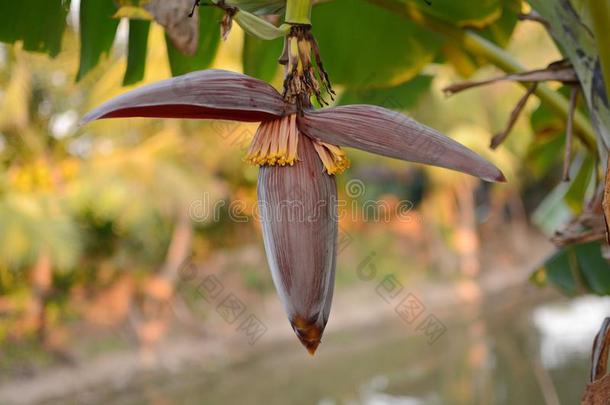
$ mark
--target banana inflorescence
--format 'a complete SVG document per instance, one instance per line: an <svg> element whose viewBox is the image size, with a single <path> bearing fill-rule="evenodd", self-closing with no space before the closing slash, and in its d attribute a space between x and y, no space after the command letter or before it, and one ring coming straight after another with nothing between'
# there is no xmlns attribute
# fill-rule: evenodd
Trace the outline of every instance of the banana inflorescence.
<svg viewBox="0 0 610 405"><path fill-rule="evenodd" d="M328 105L322 94L322 87L333 100L335 93L332 88L328 75L324 69L321 59L318 45L312 34L310 25L296 24L291 26L290 30L285 43L284 55L279 62L287 65L286 76L284 82L284 91L283 95L286 100L296 103L299 108L309 106L309 97L314 96L320 105ZM315 60L317 71L313 64L312 54Z"/></svg>

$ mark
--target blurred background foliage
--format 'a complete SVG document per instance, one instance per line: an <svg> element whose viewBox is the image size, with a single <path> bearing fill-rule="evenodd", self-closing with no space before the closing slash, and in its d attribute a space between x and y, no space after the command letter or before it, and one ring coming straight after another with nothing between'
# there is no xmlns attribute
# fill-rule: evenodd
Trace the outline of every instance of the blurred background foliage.
<svg viewBox="0 0 610 405"><path fill-rule="evenodd" d="M92 107L136 85L210 67L240 71L281 86L282 74L276 62L282 48L282 40L266 42L246 35L235 25L226 43L221 41L218 25L223 13L215 7L199 7L198 46L191 57L176 47L167 30L155 21L115 17L121 6L144 7L145 3L105 0L25 0L0 3L0 69L0 353L8 355L10 347L34 344L61 356L83 321L102 327L128 325L129 334L143 347L151 346L168 333L174 318L189 325L205 323L209 311L197 298L197 286L186 282L181 272L193 262L234 287L244 301L257 302L273 289L264 259L256 215L256 169L241 162L255 127L228 123L169 120L118 120L79 127L79 118ZM566 120L555 108L532 98L507 141L495 152L488 149L490 137L505 127L508 116L524 91L517 84L503 83L446 98L441 89L456 81L488 77L510 69L493 52L517 57L533 70L563 57L541 24L518 21L517 14L530 8L519 0L488 0L477 2L434 1L432 7L419 0L337 0L318 2L313 11L313 30L331 78L339 91L337 104L371 103L402 111L458 140L495 162L509 178L508 185L489 185L460 174L390 160L351 150L352 168L339 179L340 193L352 208L373 201L392 208L404 199L414 203L408 220L391 215L386 221L371 221L350 211L341 221L341 230L350 242L342 252L337 277L340 290L357 282L356 269L368 250L377 252L377 266L407 282L418 279L475 280L483 273L532 265L531 259L552 251L544 240L582 211L594 193L599 176L596 157L576 141L570 182L561 182ZM600 240L562 249L531 275L537 283L553 282L567 293L610 294L609 265L602 257ZM264 14L282 9L282 1L234 2ZM360 195L350 195L344 187L353 179L368 184ZM569 91L551 82L550 89L565 100ZM235 202L245 221L233 221ZM269 20L278 23L282 18L271 14ZM584 102L579 114L588 114ZM173 301L171 312L163 303Z"/></svg>

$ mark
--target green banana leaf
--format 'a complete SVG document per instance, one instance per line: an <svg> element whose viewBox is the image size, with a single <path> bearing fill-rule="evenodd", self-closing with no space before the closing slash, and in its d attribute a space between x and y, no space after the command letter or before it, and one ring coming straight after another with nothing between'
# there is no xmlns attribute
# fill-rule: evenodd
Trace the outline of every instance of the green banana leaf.
<svg viewBox="0 0 610 405"><path fill-rule="evenodd" d="M314 34L319 44L324 65L334 83L360 89L367 88L396 86L409 80L417 75L424 66L433 61L440 48L441 42L439 36L424 29L400 16L362 0L338 0L321 4L314 8L312 19Z"/></svg>
<svg viewBox="0 0 610 405"><path fill-rule="evenodd" d="M112 18L117 8L112 0L81 0L80 7L80 36L81 42L80 65L76 80L80 80L95 67L101 61L103 57L108 55L113 44L117 29L119 20Z"/></svg>
<svg viewBox="0 0 610 405"><path fill-rule="evenodd" d="M569 0L531 0L530 3L539 14L548 21L551 33L564 54L572 61L582 86L583 92L588 105L592 120L598 136L598 144L601 162L606 162L608 151L610 147L610 104L606 94L596 46L591 29L587 24L587 20L579 11L580 7Z"/></svg>
<svg viewBox="0 0 610 405"><path fill-rule="evenodd" d="M23 0L16 1L5 0L0 3L0 42L12 43L22 41L24 50L47 53L54 57L60 52L62 39L66 23L66 18L70 5L70 0Z"/></svg>
<svg viewBox="0 0 610 405"><path fill-rule="evenodd" d="M601 242L589 242L564 248L553 255L531 275L531 280L535 283L542 286L550 283L568 295L574 295L584 293L592 293L600 295L610 295L610 263L602 257Z"/></svg>

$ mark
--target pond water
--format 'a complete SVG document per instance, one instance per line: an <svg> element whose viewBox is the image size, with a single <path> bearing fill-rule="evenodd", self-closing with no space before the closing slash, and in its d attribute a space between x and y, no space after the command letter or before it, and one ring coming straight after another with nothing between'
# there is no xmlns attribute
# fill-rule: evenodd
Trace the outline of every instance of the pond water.
<svg viewBox="0 0 610 405"><path fill-rule="evenodd" d="M610 300L596 297L562 298L552 295L541 300L523 292L515 292L504 297L435 313L446 327L446 332L432 344L424 333L396 318L353 330L329 333L315 358L310 358L294 340L271 346L255 347L255 352L240 361L147 380L119 392L109 393L98 400L105 403L204 404L461 404L578 404L588 375L591 342L604 317L610 313Z"/></svg>

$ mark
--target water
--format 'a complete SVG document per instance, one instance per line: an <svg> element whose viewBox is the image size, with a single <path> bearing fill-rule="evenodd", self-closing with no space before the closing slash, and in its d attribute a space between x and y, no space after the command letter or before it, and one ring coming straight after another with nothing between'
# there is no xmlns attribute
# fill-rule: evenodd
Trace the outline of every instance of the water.
<svg viewBox="0 0 610 405"><path fill-rule="evenodd" d="M579 403L588 374L591 344L604 316L610 314L610 299L591 297L570 299L554 296L540 300L535 293L524 297L522 292L513 292L507 296L480 304L447 309L434 314L446 324L447 332L433 344L428 343L425 336L395 318L362 328L328 334L316 358L310 358L295 340L256 348L254 353L236 363L204 367L170 376L158 376L140 381L119 392L105 393L97 398L98 402L173 404L380 404L554 404L554 398L560 398L561 405Z"/></svg>

